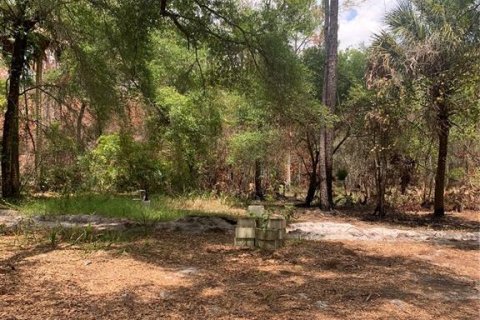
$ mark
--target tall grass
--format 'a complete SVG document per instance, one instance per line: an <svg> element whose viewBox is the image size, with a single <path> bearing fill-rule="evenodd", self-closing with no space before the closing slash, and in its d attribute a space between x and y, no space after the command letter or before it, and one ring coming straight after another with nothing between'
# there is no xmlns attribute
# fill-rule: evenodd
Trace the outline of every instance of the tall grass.
<svg viewBox="0 0 480 320"><path fill-rule="evenodd" d="M44 215L48 216L61 215L76 215L81 214L96 215L114 218L126 218L145 222L150 221L164 221L171 220L187 215L186 211L173 208L167 205L165 201L161 198L153 199L148 207L140 201L133 200L131 196L114 196L91 194L93 195L78 195L67 197L36 198L24 201L20 205L19 210L25 214L30 215Z"/></svg>

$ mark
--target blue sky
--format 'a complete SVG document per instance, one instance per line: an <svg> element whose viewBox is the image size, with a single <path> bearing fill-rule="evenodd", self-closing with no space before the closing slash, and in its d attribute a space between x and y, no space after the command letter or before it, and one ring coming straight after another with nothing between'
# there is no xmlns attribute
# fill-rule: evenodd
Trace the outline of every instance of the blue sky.
<svg viewBox="0 0 480 320"><path fill-rule="evenodd" d="M351 21L355 19L358 15L358 13L356 9L354 8L350 8L352 9L348 9L344 14L344 19L348 21Z"/></svg>
<svg viewBox="0 0 480 320"><path fill-rule="evenodd" d="M349 47L358 47L363 43L367 45L370 44L372 35L384 28L383 18L386 12L387 12L396 6L396 0L364 0L348 1L354 3L346 8L344 7L345 0L340 0L341 10L339 14L339 49L345 49Z"/></svg>

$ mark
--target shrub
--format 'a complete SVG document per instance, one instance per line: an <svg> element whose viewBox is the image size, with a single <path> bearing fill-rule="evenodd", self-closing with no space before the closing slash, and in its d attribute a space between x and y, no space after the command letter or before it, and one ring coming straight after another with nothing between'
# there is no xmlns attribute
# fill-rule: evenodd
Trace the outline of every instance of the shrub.
<svg viewBox="0 0 480 320"><path fill-rule="evenodd" d="M115 191L130 191L138 189L158 190L162 182L162 168L161 164L152 148L147 143L135 141L130 135L124 134L102 135L98 140L97 146L86 155L82 161L89 174L88 179L88 183L89 189L102 192Z"/></svg>
<svg viewBox="0 0 480 320"><path fill-rule="evenodd" d="M40 187L44 191L50 190L65 193L69 193L73 191L77 191L82 186L83 178L82 169L78 161L78 157L79 151L76 142L62 129L58 123L54 123L45 131L45 147L42 158L43 166L43 170L42 179L40 183Z"/></svg>

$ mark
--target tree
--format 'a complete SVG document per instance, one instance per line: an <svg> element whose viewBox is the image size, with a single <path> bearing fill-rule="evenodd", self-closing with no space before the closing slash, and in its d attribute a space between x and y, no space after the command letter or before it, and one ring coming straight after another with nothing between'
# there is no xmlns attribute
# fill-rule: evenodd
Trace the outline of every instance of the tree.
<svg viewBox="0 0 480 320"><path fill-rule="evenodd" d="M338 87L337 91L338 101L334 116L328 109L324 110L322 118L314 117L310 114L304 119L316 119L317 124L305 123L302 127L311 129L315 132L307 132L306 143L310 161L309 170L309 183L306 200L308 206L313 199L320 182L318 168L320 158L319 145L320 140L319 133L324 132L326 127L342 134L343 138L332 148L332 152L336 153L343 144L352 134L351 126L357 116L351 113L351 104L346 103L349 98L349 92L351 88L363 82L366 64L365 65L366 56L365 52L357 49L350 49L339 53L338 62ZM326 62L326 53L323 47L318 47L310 47L303 52L302 59L308 71L309 80L313 86L312 90L314 99L319 103L322 101ZM335 121L336 117L340 117L343 121Z"/></svg>
<svg viewBox="0 0 480 320"><path fill-rule="evenodd" d="M361 144L364 148L357 148L354 152L354 157L357 161L352 165L359 166L361 157L367 160L367 167L358 169L363 170L369 175L373 175L375 184L376 207L373 214L384 218L386 211L386 195L387 187L391 184L393 168L392 169L391 160L396 153L402 153L400 140L405 138L406 134L399 135L399 131L404 127L405 99L402 99L404 94L405 89L401 86L393 79L386 80L382 78L368 83L368 87L357 85L352 88L349 96L348 105L355 110L356 120L362 127L362 135L355 138L357 146Z"/></svg>
<svg viewBox="0 0 480 320"><path fill-rule="evenodd" d="M339 5L338 0L324 0L325 19L324 24L324 37L326 56L325 63L322 101L324 105L328 107L329 111L334 115L337 95L337 65L338 55L337 51L338 45L338 13ZM319 167L320 179L320 205L323 210L331 210L333 206L333 151L334 131L332 126L326 126L321 128L319 145L320 159Z"/></svg>
<svg viewBox="0 0 480 320"><path fill-rule="evenodd" d="M44 62L46 51L51 44L50 40L42 34L38 33L35 36L34 53L33 53L35 64L35 116L35 168L35 181L37 189L41 190L41 187L43 179L43 165L42 161L43 149L42 116L42 91Z"/></svg>
<svg viewBox="0 0 480 320"><path fill-rule="evenodd" d="M28 50L31 45L32 34L39 25L43 24L47 18L51 16L57 5L56 1L37 1L20 0L16 1L3 1L0 7L0 20L2 24L0 31L1 38L11 40L11 50L7 50L3 46L3 55L9 55L10 60L9 67L9 81L7 99L7 107L5 115L3 130L1 167L2 175L2 195L6 198L19 197L20 193L19 143L19 100L21 83L21 79L28 62L29 55Z"/></svg>
<svg viewBox="0 0 480 320"><path fill-rule="evenodd" d="M378 56L383 58L380 64L389 69L389 74L401 73L404 77L404 81L422 81L425 85L425 97L426 115L433 114L431 121L434 125L438 141L438 153L435 185L434 216L439 217L443 216L445 212L444 197L449 135L452 124L452 115L460 111L460 104L455 102L455 97L462 88L465 79L471 77L470 73L478 63L480 53L478 49L480 42L480 14L478 2L472 0L468 1L437 0L431 1L413 0L401 2L398 7L387 15L386 20L391 32L380 34L373 48Z"/></svg>
<svg viewBox="0 0 480 320"><path fill-rule="evenodd" d="M271 126L283 129L283 137L288 136L287 140L291 141L291 128L302 128L298 131L304 132L302 126L310 126L307 114L311 115L318 105L310 96L310 85L307 80L307 71L301 63L298 53L301 44L308 40L308 35L314 30L313 17L309 10L315 7L315 2L310 0L301 1L280 1L275 6L273 1L265 1L259 7L259 11L253 14L254 20L262 32L257 34L254 39L258 54L248 59L243 58L242 61L250 62L250 68L245 64L246 71L240 90L245 92L251 103L257 110L265 115L257 120L258 124L255 131L262 132L264 137L268 139ZM264 161L256 160L256 180L257 197L261 198L263 193L259 187L261 180L261 172L268 172ZM316 179L316 166L315 159L313 159L313 168L309 174L313 186L311 194L312 199L317 186ZM313 143L308 146L313 147L316 138L308 137ZM286 157L288 162L290 149ZM280 153L277 149L277 158ZM277 144L267 143L272 146ZM305 39L297 41L301 38Z"/></svg>
<svg viewBox="0 0 480 320"><path fill-rule="evenodd" d="M19 143L19 98L21 86L24 85L24 93L36 88L36 152L36 168L40 170L42 147L42 126L40 114L42 105L41 93L45 92L60 105L70 106L65 99L65 92L87 93L100 119L105 113L107 105L111 107L115 91L111 89L117 85L111 69L106 68L108 62L120 60L109 58L117 57L127 50L120 47L118 51L109 49L120 42L115 36L121 32L115 33L115 22L111 8L105 9L102 3L91 3L87 1L68 2L57 0L20 0L16 1L3 1L0 5L0 38L2 42L2 53L9 66L9 83L7 105L4 121L2 147L2 195L7 198L14 198L20 196ZM55 89L48 92L42 78L42 61L46 47L51 43L56 43L59 62L70 62L69 68L63 68L61 75L66 76L71 70L74 77L67 76L60 80L61 84L47 85ZM27 88L27 80L32 62L36 61L36 87ZM103 10L105 20L101 22L94 16L96 9ZM81 123L85 108L84 100L77 123ZM93 35L97 37L94 42L87 43ZM97 50L107 43L107 49ZM138 42L130 41L132 46L136 46ZM77 95L78 100L86 99ZM64 81L73 77L74 81ZM64 61L60 61L60 53ZM146 18L141 21L151 21ZM39 178L41 171L37 170ZM110 38L106 35L110 31ZM127 69L118 67L122 71Z"/></svg>

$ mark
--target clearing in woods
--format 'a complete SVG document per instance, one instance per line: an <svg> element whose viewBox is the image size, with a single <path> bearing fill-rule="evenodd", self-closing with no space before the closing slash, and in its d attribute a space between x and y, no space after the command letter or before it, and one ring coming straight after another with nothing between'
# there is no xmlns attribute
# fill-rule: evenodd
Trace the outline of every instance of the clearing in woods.
<svg viewBox="0 0 480 320"><path fill-rule="evenodd" d="M477 319L479 311L479 293L480 285L478 240L452 240L444 241L409 239L382 240L366 239L312 240L290 239L285 247L274 252L236 248L232 246L233 238L231 231L193 233L173 228L159 228L155 231L125 241L120 240L102 244L61 242L54 246L44 241L32 240L33 236L8 233L0 237L0 319L163 319ZM354 225L357 230L368 230L373 227L393 228L395 223L397 228L414 232L424 232L427 228L413 228L403 221L369 222L359 221L356 216L339 214L335 216L314 212L299 214L296 223L329 223ZM468 212L447 218L445 232L460 232L467 236L478 235L479 212Z"/></svg>

